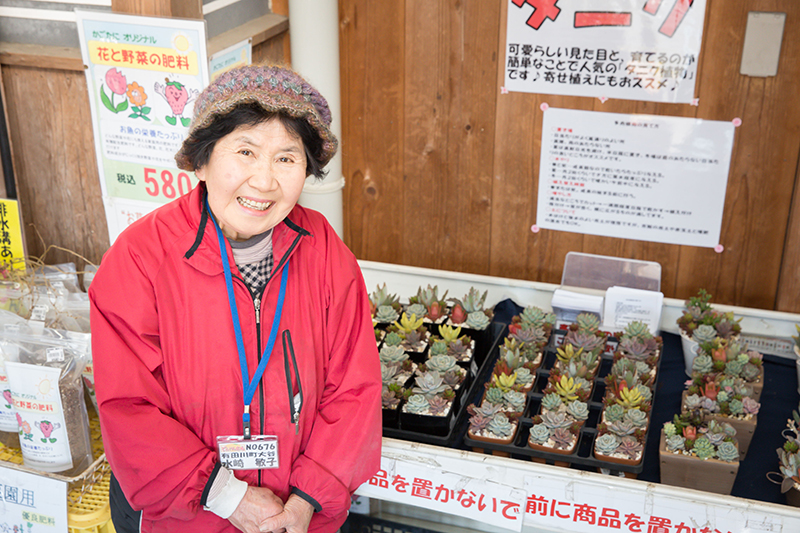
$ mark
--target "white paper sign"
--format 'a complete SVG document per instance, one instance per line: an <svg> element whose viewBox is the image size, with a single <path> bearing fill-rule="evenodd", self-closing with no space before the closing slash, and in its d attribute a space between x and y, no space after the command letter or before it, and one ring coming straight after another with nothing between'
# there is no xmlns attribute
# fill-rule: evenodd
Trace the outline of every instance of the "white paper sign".
<svg viewBox="0 0 800 533"><path fill-rule="evenodd" d="M0 467L0 531L11 531L27 532L31 531L64 532L68 531L67 507L67 483L65 482L5 467Z"/></svg>
<svg viewBox="0 0 800 533"><path fill-rule="evenodd" d="M550 108L544 111L537 208L537 224L540 228L612 237L692 246L713 247L719 244L726 189L735 129L733 123L680 117L620 114Z"/></svg>
<svg viewBox="0 0 800 533"><path fill-rule="evenodd" d="M640 321L646 324L653 335L658 333L663 302L663 292L649 291L624 287L610 287L606 292L603 317L604 321L604 329L612 331L620 331L633 321Z"/></svg>
<svg viewBox="0 0 800 533"><path fill-rule="evenodd" d="M797 531L800 526L800 518L785 524L785 517L757 513L741 505L698 503L689 502L685 497L679 499L660 494L655 495L641 487L622 488L616 485L613 490L599 490L596 485L578 483L555 475L537 476L525 476L525 490L529 494L526 506L525 523L542 529L575 533L607 533L611 532L654 533L748 533L759 531Z"/></svg>
<svg viewBox="0 0 800 533"><path fill-rule="evenodd" d="M212 55L209 59L209 66L210 78L212 82L220 75L234 68L251 64L252 62L252 39L248 39L237 44L222 50Z"/></svg>
<svg viewBox="0 0 800 533"><path fill-rule="evenodd" d="M524 491L507 486L442 470L428 465L411 463L385 457L381 457L381 469L369 482L362 485L357 491L359 495L392 501L454 515L461 516L505 529L520 532L522 527L521 512L524 508L525 496Z"/></svg>
<svg viewBox="0 0 800 533"><path fill-rule="evenodd" d="M581 96L590 96L688 104L693 101L706 4L706 0L569 0L507 0L508 6L505 69L505 88L510 91Z"/></svg>

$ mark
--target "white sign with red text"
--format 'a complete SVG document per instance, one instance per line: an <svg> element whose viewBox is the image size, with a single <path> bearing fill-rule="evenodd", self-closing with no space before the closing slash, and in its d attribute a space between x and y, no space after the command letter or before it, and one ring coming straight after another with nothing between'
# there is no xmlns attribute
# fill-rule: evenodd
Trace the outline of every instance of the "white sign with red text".
<svg viewBox="0 0 800 533"><path fill-rule="evenodd" d="M357 491L359 495L382 499L463 517L517 532L521 531L523 521L520 513L524 507L525 495L524 491L501 484L439 469L427 464L418 464L385 457L381 457L381 469L368 483L364 483Z"/></svg>
<svg viewBox="0 0 800 533"><path fill-rule="evenodd" d="M704 0L507 0L508 7L504 86L509 91L679 103L693 103L706 5Z"/></svg>

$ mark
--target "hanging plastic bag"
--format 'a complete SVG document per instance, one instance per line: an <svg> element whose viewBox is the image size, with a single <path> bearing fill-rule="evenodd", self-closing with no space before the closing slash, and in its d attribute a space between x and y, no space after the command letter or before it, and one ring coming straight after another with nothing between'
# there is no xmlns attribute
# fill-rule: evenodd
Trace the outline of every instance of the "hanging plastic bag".
<svg viewBox="0 0 800 533"><path fill-rule="evenodd" d="M25 466L47 472L57 472L70 476L83 472L92 462L91 438L81 375L89 356L90 335L43 328L40 333L35 333L36 326L28 323L17 331L7 331L0 333L0 347L6 356L6 368L19 426L20 445Z"/></svg>
<svg viewBox="0 0 800 533"><path fill-rule="evenodd" d="M2 445L19 448L19 429L5 366L5 360L4 353L0 348L0 442ZM0 332L17 330L26 324L25 320L17 315L9 311L0 310Z"/></svg>

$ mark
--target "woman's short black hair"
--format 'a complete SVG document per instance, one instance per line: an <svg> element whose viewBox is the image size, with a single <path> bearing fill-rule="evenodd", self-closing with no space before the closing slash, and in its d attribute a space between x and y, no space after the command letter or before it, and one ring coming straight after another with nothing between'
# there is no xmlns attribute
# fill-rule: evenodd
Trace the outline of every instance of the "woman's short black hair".
<svg viewBox="0 0 800 533"><path fill-rule="evenodd" d="M313 175L321 180L325 175L320 160L323 141L312 125L302 118L296 118L284 113L279 113L268 111L256 103L245 103L237 106L227 114L217 116L208 126L192 133L184 142L183 153L191 167L197 170L205 166L210 158L217 141L229 134L241 126L254 126L272 120L279 120L289 133L294 135L302 141L304 147L307 163L306 172L307 176Z"/></svg>

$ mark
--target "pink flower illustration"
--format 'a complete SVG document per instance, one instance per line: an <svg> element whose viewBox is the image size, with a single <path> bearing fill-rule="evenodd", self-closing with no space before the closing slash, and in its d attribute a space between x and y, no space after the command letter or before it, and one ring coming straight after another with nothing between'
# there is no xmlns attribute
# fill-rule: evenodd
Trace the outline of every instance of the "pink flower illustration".
<svg viewBox="0 0 800 533"><path fill-rule="evenodd" d="M106 84L113 93L120 95L126 94L127 88L127 82L124 75L116 69L111 69L106 72L105 78Z"/></svg>

